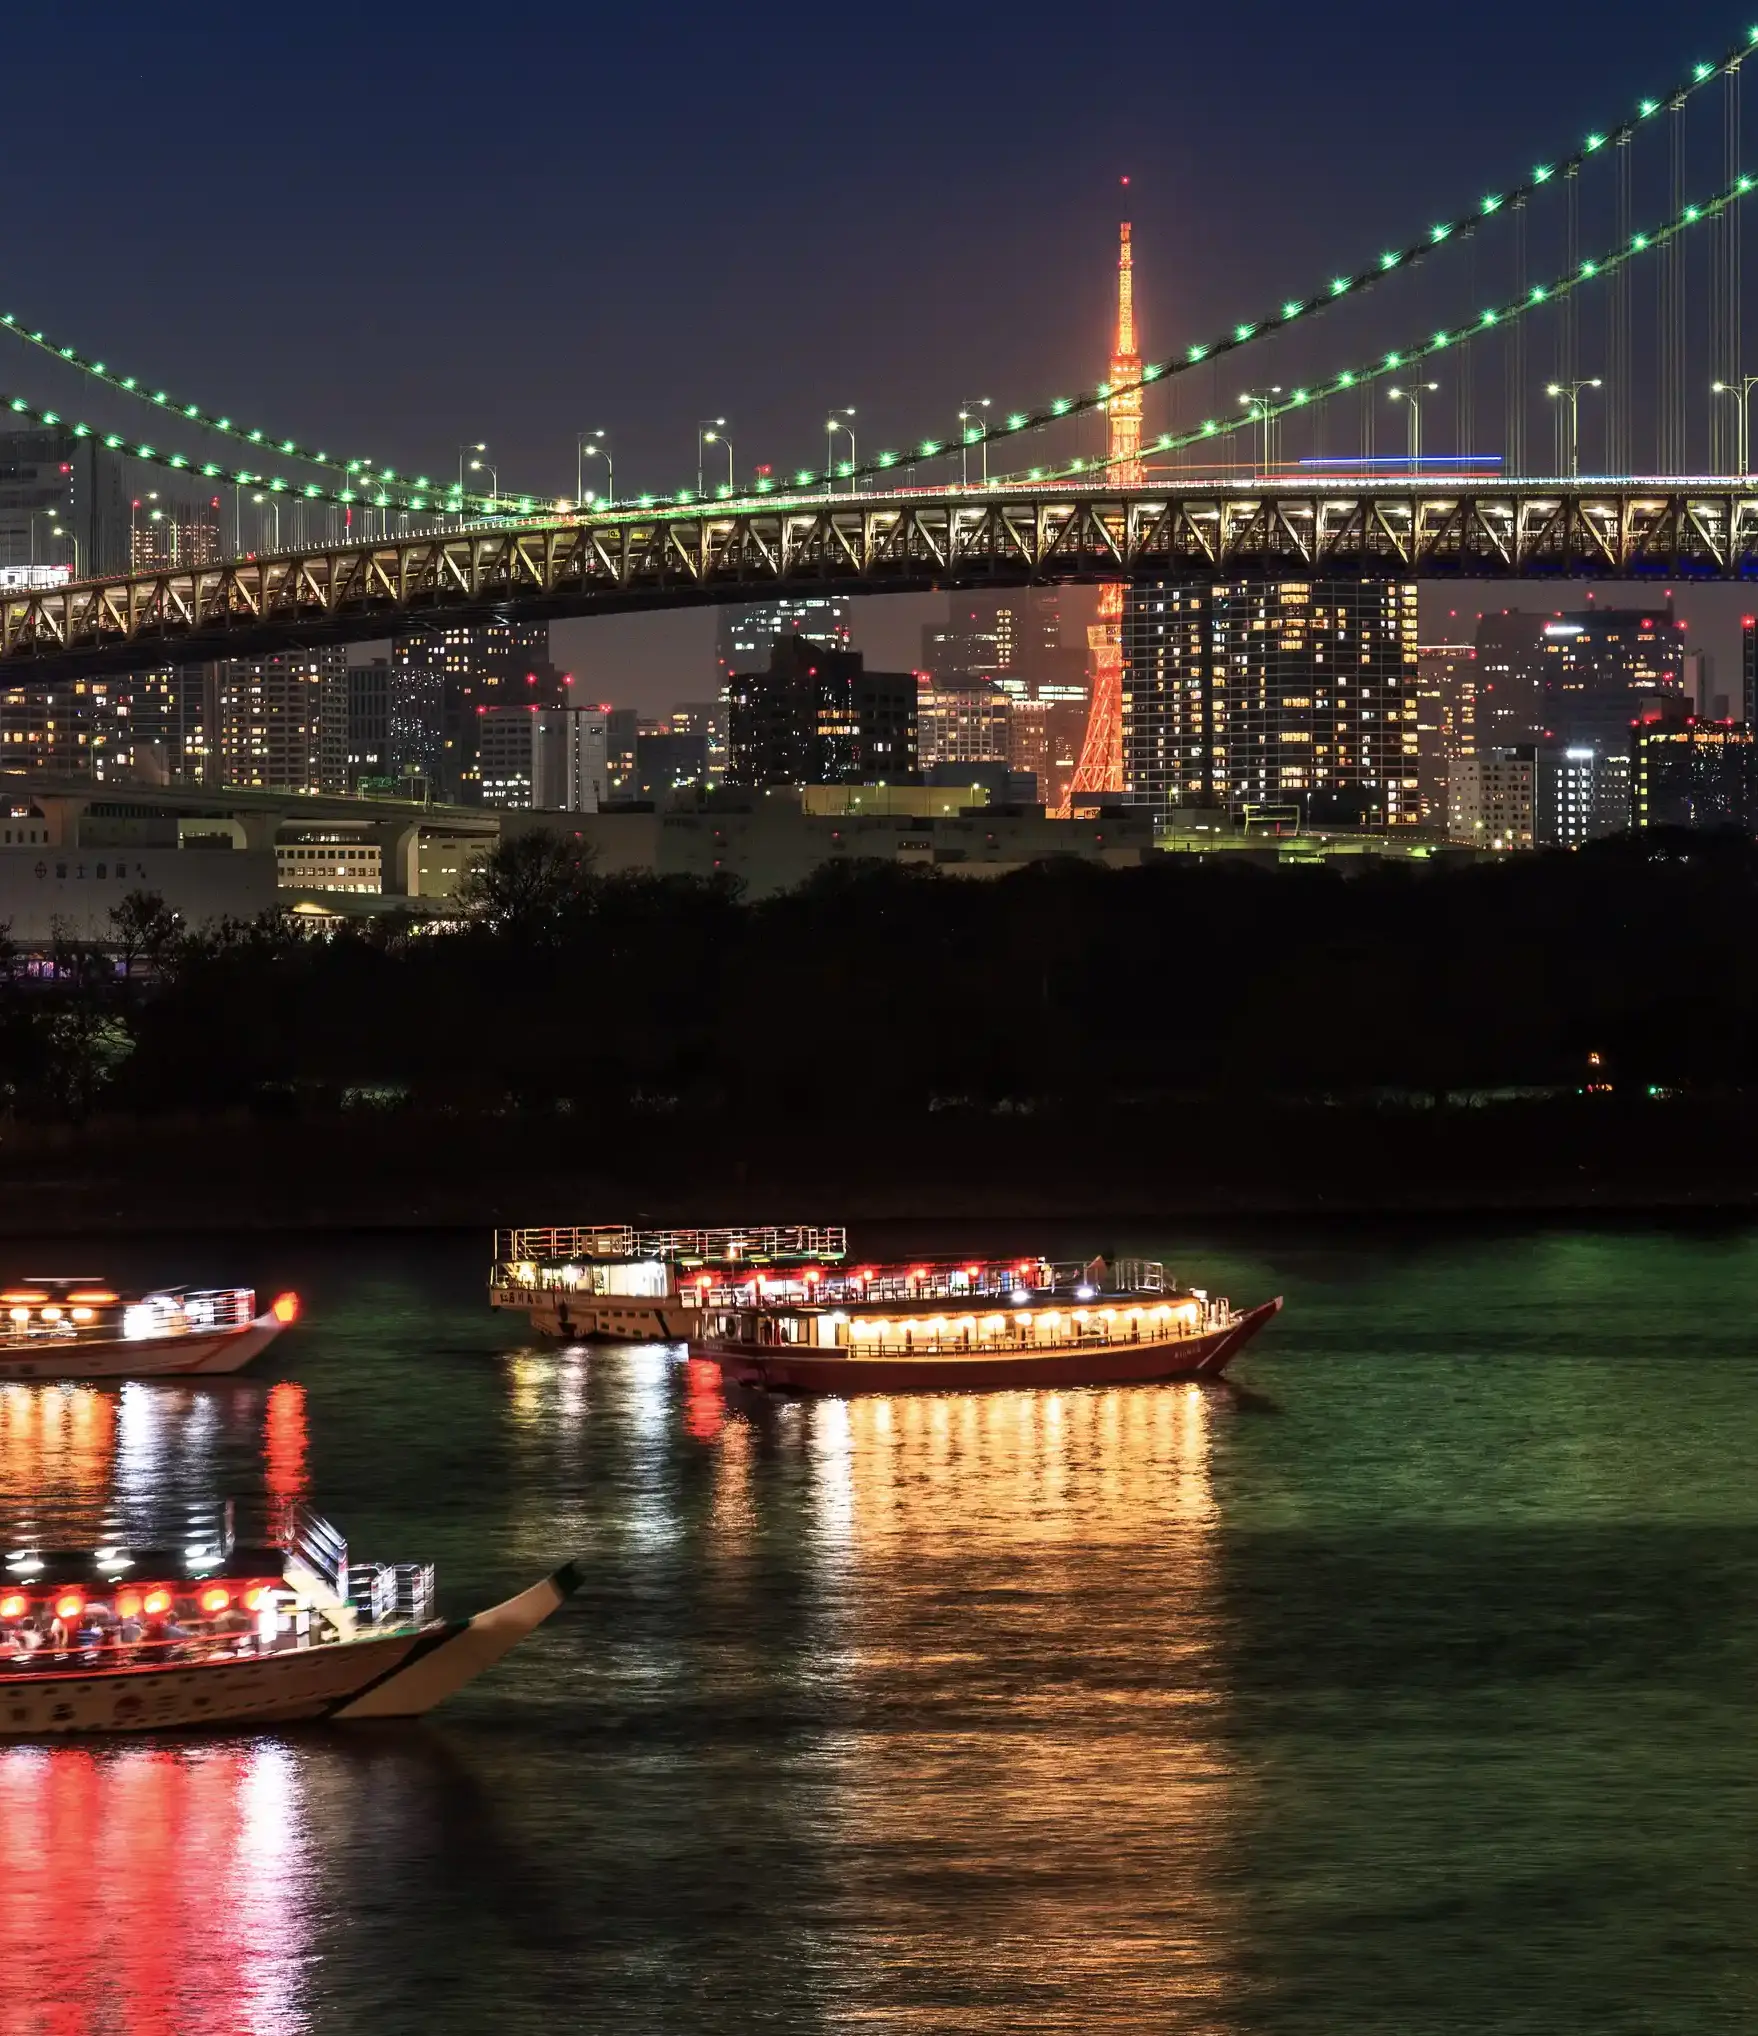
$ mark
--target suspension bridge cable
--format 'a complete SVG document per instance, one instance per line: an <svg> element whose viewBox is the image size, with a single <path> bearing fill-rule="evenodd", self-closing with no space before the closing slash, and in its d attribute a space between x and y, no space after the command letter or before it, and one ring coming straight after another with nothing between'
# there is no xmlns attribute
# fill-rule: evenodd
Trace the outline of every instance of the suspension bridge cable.
<svg viewBox="0 0 1758 2036"><path fill-rule="evenodd" d="M1466 339L1501 326L1515 331L1527 317L1562 301L1595 280L1607 280L1645 254L1667 252L1696 226L1717 221L1758 187L1758 178L1742 173L1729 188L1711 199L1688 205L1662 225L1636 234L1614 250L1520 293L1503 306L1486 310L1473 325L1441 330L1377 360L1341 371L1321 385L1294 389L1282 403L1256 407L1250 415L1206 420L1201 427L1178 435L1168 433L1142 443L1144 455L1175 451L1271 423L1320 399L1347 390L1361 390L1390 375L1404 373L1459 346ZM1075 462L1048 475L1039 468L1012 480L1061 480L1076 474L1099 472L1112 463L1109 458Z"/></svg>
<svg viewBox="0 0 1758 2036"><path fill-rule="evenodd" d="M1126 384L1101 383L1077 396L1057 399L1034 410L1012 412L993 425L960 438L923 440L910 451L885 450L863 463L845 462L824 470L800 468L791 476L794 488L812 488L838 480L871 479L905 463L948 456L983 439L1003 440L1101 408L1115 396L1180 374L1205 361L1212 361L1314 317L1343 298L1358 295L1391 276L1418 266L1439 249L1479 227L1506 209L1520 207L1560 177L1571 178L1591 159L1626 142L1665 109L1681 109L1690 98L1758 45L1757 25L1713 62L1700 62L1662 97L1642 99L1634 116L1609 129L1590 133L1577 151L1556 163L1539 165L1524 183L1483 199L1476 208L1433 226L1425 237L1381 255L1377 261L1306 296L1285 301L1275 312L1235 325L1230 332L1143 367L1138 381ZM757 492L772 492L785 483L758 484ZM673 498L681 502L696 499L687 489ZM716 499L729 499L733 490L721 489ZM1675 214L1683 200L1675 197Z"/></svg>
<svg viewBox="0 0 1758 2036"><path fill-rule="evenodd" d="M91 438L110 450L163 469L240 488L258 489L278 499L451 515L472 514L479 517L529 516L537 510L536 496L459 494L455 488L403 483L396 493L385 486L388 470L356 487L330 488L246 469L232 469L180 452L168 452L34 404L24 397L0 394L0 414L9 413L41 425L68 429L77 438Z"/></svg>

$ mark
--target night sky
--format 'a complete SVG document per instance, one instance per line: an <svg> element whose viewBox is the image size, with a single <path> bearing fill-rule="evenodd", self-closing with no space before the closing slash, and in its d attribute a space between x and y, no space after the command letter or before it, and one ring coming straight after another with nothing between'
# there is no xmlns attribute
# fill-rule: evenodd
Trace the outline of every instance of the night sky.
<svg viewBox="0 0 1758 2036"><path fill-rule="evenodd" d="M166 10L40 2L8 18L5 150L13 198L1 309L205 405L408 470L454 472L460 440L487 440L504 488L572 494L577 429L608 428L621 493L694 484L696 420L725 413L741 467L822 462L825 407L855 404L862 452L952 429L964 399L1023 405L1097 380L1108 348L1119 174L1130 174L1143 348L1167 352L1410 237L1609 122L1742 34L1744 16L1488 1L1466 13L1369 0L1345 11L1288 4L1151 10L1113 34L1132 10L943 7L518 9ZM557 646L597 693L652 706L703 692L711 669L709 616L567 625ZM144 426L3 344L0 387L105 422ZM856 636L878 664L912 661L920 604L868 603ZM1739 598L1697 601L1718 649ZM1398 330L1430 307L1414 295L1385 312Z"/></svg>

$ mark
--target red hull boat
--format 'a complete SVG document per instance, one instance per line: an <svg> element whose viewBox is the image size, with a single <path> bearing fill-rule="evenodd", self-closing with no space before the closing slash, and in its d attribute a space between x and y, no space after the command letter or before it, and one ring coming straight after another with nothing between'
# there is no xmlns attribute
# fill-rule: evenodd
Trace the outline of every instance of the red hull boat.
<svg viewBox="0 0 1758 2036"><path fill-rule="evenodd" d="M986 1264L794 1270L703 1278L696 1294L683 1290L693 1318L690 1341L694 1353L719 1365L727 1381L782 1392L841 1395L1110 1385L1218 1375L1283 1305L1279 1297L1244 1312L1199 1290L1181 1289L1159 1262L1094 1260L1080 1267L1030 1260Z"/></svg>

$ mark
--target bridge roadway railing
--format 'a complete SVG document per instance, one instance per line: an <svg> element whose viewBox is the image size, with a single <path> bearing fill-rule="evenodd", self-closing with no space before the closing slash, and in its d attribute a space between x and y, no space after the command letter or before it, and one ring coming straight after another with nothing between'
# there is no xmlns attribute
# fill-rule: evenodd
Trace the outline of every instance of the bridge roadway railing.
<svg viewBox="0 0 1758 2036"><path fill-rule="evenodd" d="M0 674L34 668L69 676L283 651L492 616L561 617L750 600L787 588L836 586L860 594L1056 582L1350 579L1732 580L1758 577L1758 484L1667 479L1491 482L1424 478L1326 485L1304 481L1071 489L1043 485L779 499L541 519L304 549L180 570L143 572L0 596Z"/></svg>

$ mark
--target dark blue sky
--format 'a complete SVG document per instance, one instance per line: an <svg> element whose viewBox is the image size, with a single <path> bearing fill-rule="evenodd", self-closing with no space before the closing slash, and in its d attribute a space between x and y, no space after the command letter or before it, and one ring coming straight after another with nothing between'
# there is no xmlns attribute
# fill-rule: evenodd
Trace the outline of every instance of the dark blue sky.
<svg viewBox="0 0 1758 2036"><path fill-rule="evenodd" d="M1131 174L1145 346L1156 352L1201 336L1470 204L1737 39L1744 18L1711 11L1484 1L1467 12L1366 0L1346 10L1286 4L1145 10L1018 6L487 8L434 0L421 8L164 10L44 1L8 20L3 152L13 194L0 307L193 398L313 441L436 473L454 467L460 438L488 440L505 486L571 493L576 429L610 428L622 492L693 480L696 419L727 414L741 465L819 460L825 406L856 404L864 449L950 429L964 397L1020 404L1097 379L1106 352L1118 174ZM696 617L568 630L566 647L605 688L653 702L686 691L709 624ZM73 405L38 359L0 348L0 389ZM911 616L871 629L879 656L899 654Z"/></svg>

